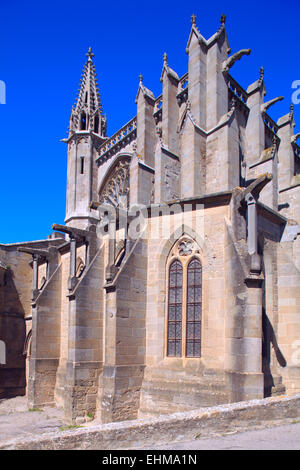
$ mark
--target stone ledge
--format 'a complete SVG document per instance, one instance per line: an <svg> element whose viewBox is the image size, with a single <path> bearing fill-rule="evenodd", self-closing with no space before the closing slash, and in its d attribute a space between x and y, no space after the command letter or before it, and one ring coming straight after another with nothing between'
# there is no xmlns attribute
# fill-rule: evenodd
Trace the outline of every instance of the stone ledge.
<svg viewBox="0 0 300 470"><path fill-rule="evenodd" d="M0 443L0 450L63 450L88 449L101 450L149 448L154 445L167 443L184 441L197 438L213 436L220 433L253 429L273 425L281 424L289 420L300 416L300 394L289 397L283 397L269 398L216 406L187 412L175 413L155 418L143 419L114 423L94 425L88 425L82 428L69 431L60 431L43 434L38 437L30 436L26 438L12 440Z"/></svg>

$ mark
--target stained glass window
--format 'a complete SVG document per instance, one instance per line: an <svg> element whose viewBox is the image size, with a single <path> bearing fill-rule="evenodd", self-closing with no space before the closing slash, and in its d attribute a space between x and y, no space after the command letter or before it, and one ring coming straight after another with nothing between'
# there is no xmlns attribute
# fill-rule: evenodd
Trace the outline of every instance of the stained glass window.
<svg viewBox="0 0 300 470"><path fill-rule="evenodd" d="M181 357L182 353L182 294L183 272L181 263L176 259L170 266L169 271L169 284L168 319L167 348L167 355L170 356Z"/></svg>
<svg viewBox="0 0 300 470"><path fill-rule="evenodd" d="M187 302L186 325L186 357L201 357L201 328L202 306L202 267L200 261L197 259L192 259L188 266L187 275Z"/></svg>

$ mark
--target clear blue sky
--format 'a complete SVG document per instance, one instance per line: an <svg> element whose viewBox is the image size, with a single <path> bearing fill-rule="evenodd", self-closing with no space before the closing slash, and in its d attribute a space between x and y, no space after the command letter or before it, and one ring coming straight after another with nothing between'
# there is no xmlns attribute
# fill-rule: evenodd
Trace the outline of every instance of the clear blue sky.
<svg viewBox="0 0 300 470"><path fill-rule="evenodd" d="M241 2L237 0L219 1L164 0L138 1L54 0L47 2L28 0L1 0L0 11L1 24L0 35L0 79L5 81L7 88L7 104L0 106L0 149L1 163L0 206L1 212L0 243L10 243L44 238L50 233L52 223L63 223L65 211L66 175L66 145L59 140L65 137L71 108L74 102L87 49L91 46L95 54L95 61L103 107L108 119L108 135L112 134L136 114L135 98L137 90L139 73L143 73L145 85L157 95L161 93L160 78L163 52L167 52L170 66L181 76L187 71L187 57L185 49L190 29L190 15L197 14L197 26L207 39L218 29L221 13L227 14L226 26L232 52L245 48L251 48L253 53L236 64L230 73L246 88L259 77L259 67L264 66L268 100L279 95L285 96L285 100L275 105L270 111L273 120L288 112L292 94L291 85L294 80L300 80L299 30L300 0L282 0ZM295 109L296 131L300 131L300 104Z"/></svg>

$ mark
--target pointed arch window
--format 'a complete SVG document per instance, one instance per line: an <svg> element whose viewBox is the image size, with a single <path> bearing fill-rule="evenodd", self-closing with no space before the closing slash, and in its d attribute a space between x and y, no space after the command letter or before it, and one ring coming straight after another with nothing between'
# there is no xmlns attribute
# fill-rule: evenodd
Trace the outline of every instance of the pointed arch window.
<svg viewBox="0 0 300 470"><path fill-rule="evenodd" d="M201 357L201 339L202 317L202 265L197 253L196 244L191 239L185 239L179 241L171 254L171 262L168 269L168 278L167 282L168 288L167 330L167 341L166 354L170 357L178 357L197 358Z"/></svg>
<svg viewBox="0 0 300 470"><path fill-rule="evenodd" d="M94 129L95 133L99 133L99 117L97 116L95 116L94 127Z"/></svg>
<svg viewBox="0 0 300 470"><path fill-rule="evenodd" d="M167 348L168 352L168 356L173 356L180 357L182 353L182 294L183 270L180 261L176 260L170 265L169 272L169 291L168 314L168 344Z"/></svg>
<svg viewBox="0 0 300 470"><path fill-rule="evenodd" d="M202 267L199 259L192 259L189 263L187 269L187 297L186 320L186 357L200 357L201 353L201 327L202 305Z"/></svg>
<svg viewBox="0 0 300 470"><path fill-rule="evenodd" d="M87 128L87 122L86 113L84 112L81 113L80 126L80 130L86 130Z"/></svg>

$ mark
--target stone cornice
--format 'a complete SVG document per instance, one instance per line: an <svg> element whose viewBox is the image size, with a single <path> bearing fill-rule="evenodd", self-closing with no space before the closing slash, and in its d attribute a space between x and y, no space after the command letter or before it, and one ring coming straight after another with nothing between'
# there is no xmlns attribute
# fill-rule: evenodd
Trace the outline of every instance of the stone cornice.
<svg viewBox="0 0 300 470"><path fill-rule="evenodd" d="M198 204L202 204L205 206L212 206L229 205L232 197L232 191L223 191L214 193L206 194L202 196L197 196L189 198L177 199L162 203L155 204L151 204L147 206L148 211L151 215L151 208L162 208L167 206L171 206L175 204L183 205L188 204L194 206Z"/></svg>
<svg viewBox="0 0 300 470"><path fill-rule="evenodd" d="M107 140L107 137L102 137L94 132L95 131L83 130L81 131L76 131L71 134L68 138L61 139L60 142L68 143L72 140L78 138L91 136L94 139L98 141L102 141L102 143Z"/></svg>

